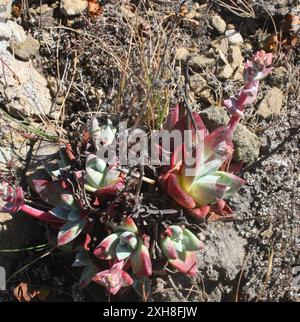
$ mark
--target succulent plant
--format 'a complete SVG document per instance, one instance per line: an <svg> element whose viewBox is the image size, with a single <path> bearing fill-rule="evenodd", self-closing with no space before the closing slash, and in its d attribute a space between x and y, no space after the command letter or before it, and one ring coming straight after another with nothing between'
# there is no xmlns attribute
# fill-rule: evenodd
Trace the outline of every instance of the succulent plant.
<svg viewBox="0 0 300 322"><path fill-rule="evenodd" d="M228 125L234 130L240 119L243 114L243 110L248 106L252 104L256 101L259 87L260 81L261 80L266 77L272 72L272 68L267 66L272 65L272 59L273 57L271 53L267 53L263 50L255 53L252 57L251 61L247 60L244 66L243 76L245 84L244 86L238 94L237 98L235 97L231 97L225 100L224 100L223 104L228 110L232 115L232 117Z"/></svg>
<svg viewBox="0 0 300 322"><path fill-rule="evenodd" d="M113 224L108 224L114 232L108 236L103 240L99 244L94 251L95 256L100 259L109 260L113 259L129 261L131 265L133 273L137 276L141 277L146 276L150 276L152 273L152 265L148 249L144 244L142 239L139 235L138 230L133 220L130 217L126 219L119 225Z"/></svg>
<svg viewBox="0 0 300 322"><path fill-rule="evenodd" d="M95 275L94 274L93 281L94 281L99 284L106 287L107 291L112 294L115 295L122 287L126 287L131 285L133 284L133 280L129 274L125 271L123 269L124 264L124 260L119 260L121 261L116 261L111 268L100 272Z"/></svg>
<svg viewBox="0 0 300 322"><path fill-rule="evenodd" d="M93 193L98 196L112 196L122 189L124 186L124 178L120 171L119 172L116 168L117 165L107 165L105 161L97 157L96 155L90 154L87 158L86 163L86 167L85 186L84 184L86 190Z"/></svg>
<svg viewBox="0 0 300 322"><path fill-rule="evenodd" d="M204 134L203 143L204 149L199 148L195 150L198 153L203 153L204 155L196 156L195 169L192 175L187 175L186 169L185 158L181 160L177 158L176 153L186 150L184 145L173 152L173 156L171 164L167 172L163 173L160 178L160 183L170 197L175 200L178 204L187 209L189 213L197 218L204 218L208 213L210 209L210 205L229 197L240 188L244 181L233 174L221 170L222 165L232 157L233 149L233 145L231 140L232 134L231 128L225 126L217 129L209 135L199 115L194 112L193 116L196 122L197 130L202 130ZM187 122L187 115L180 119L174 116L179 115L179 106L177 105L171 110L170 117L173 123L173 129L181 130L182 136L187 128L186 123L192 131L192 125ZM171 122L167 124L170 126Z"/></svg>
<svg viewBox="0 0 300 322"><path fill-rule="evenodd" d="M187 275L195 276L197 271L196 259L196 255L195 251L197 251L203 248L202 242L189 230L182 226L173 225L168 227L164 233L162 238L160 242L160 245L164 255L167 257L169 264L181 272Z"/></svg>
<svg viewBox="0 0 300 322"><path fill-rule="evenodd" d="M175 200L178 204L187 209L189 213L197 218L205 218L212 207L220 212L230 209L223 200L228 198L234 193L243 185L244 181L232 173L223 170L222 168L228 167L234 151L232 140L233 133L242 115L245 107L256 101L259 85L259 81L271 73L272 68L267 68L272 62L272 54L267 54L263 50L253 55L252 60L245 63L244 74L245 85L239 93L237 98L232 97L224 101L223 105L227 108L232 115L227 125L218 128L209 134L199 115L195 112L191 113L195 123L192 124L190 115L180 118L179 107L177 104L171 111L166 122L166 129L171 130L179 130L184 137L184 130L193 130L192 143L199 145L196 140L194 125L198 131L202 131L203 135L202 143L203 148L195 149L197 162L195 168L194 175L186 176L186 166L184 157L186 156L184 145L173 150L172 162L167 172L163 173L160 178L161 184L170 197ZM177 154L183 152L183 160L178 159ZM203 152L203 156L198 154Z"/></svg>
<svg viewBox="0 0 300 322"><path fill-rule="evenodd" d="M108 146L112 144L115 139L116 134L117 130L116 129L112 124L111 120L109 119L108 119L106 124L101 125L98 118L94 117L89 123L87 127L87 129L95 144L98 149L101 145L103 145Z"/></svg>
<svg viewBox="0 0 300 322"><path fill-rule="evenodd" d="M49 223L57 233L56 245L61 246L68 244L76 254L73 266L83 267L80 282L82 287L93 281L105 287L109 293L115 295L122 288L130 285L144 298L145 289L150 288L149 277L152 273L152 262L148 248L160 258L161 250L169 265L188 276L195 276L197 271L196 254L203 247L201 242L190 229L188 217L184 226L175 223L182 223L181 212L175 211L174 224L169 225L170 219L153 200L152 191L157 198L158 189L151 189L150 197L143 206L145 211L140 211L141 202L145 202L137 193L133 200L129 197L138 184L128 168L128 179L125 190L125 176L118 170L119 160L110 159L108 163L101 156L103 146L110 148L115 142L117 132L110 120L103 126L99 118L94 118L89 123L76 149L85 149L75 156L70 143L60 144L59 157L56 164L46 164L47 173L43 179L33 179L30 186L44 203L43 208L49 210L39 210L25 202L22 188L17 185L15 189L3 179L0 183L0 210L6 212L23 212L31 216ZM225 200L238 190L245 181L236 176L231 163L234 149L232 135L243 114L244 109L256 100L260 81L271 72L272 55L261 51L253 55L252 60L245 63L244 74L244 85L236 97L231 97L222 102L231 115L229 122L209 133L198 113L189 111L181 117L179 104L172 108L165 123L165 129L169 131L177 130L183 139L186 129L192 133L189 144L171 145L171 151L164 151L163 146L156 143L161 156L167 152L171 152L171 164L163 167L153 167L153 176L159 173L159 182L162 188L172 200L197 219L203 219L210 215L216 220L223 215L231 215L232 211ZM109 234L95 247L94 243L108 228ZM187 161L189 157L196 159L192 172L188 171L191 167ZM159 215L147 212L152 206L157 207ZM160 239L157 231L165 230ZM142 173L141 180L146 177ZM130 275L126 271L131 268ZM155 227L155 232L150 231Z"/></svg>

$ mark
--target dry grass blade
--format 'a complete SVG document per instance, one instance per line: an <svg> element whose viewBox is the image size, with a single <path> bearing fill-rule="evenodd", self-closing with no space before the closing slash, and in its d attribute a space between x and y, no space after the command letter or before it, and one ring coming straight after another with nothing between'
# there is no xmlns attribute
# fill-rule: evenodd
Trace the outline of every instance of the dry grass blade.
<svg viewBox="0 0 300 322"><path fill-rule="evenodd" d="M255 13L252 7L248 2L244 0L234 1L230 0L226 2L225 2L221 0L215 0L216 3L232 12L234 14L240 17L247 18L255 18Z"/></svg>

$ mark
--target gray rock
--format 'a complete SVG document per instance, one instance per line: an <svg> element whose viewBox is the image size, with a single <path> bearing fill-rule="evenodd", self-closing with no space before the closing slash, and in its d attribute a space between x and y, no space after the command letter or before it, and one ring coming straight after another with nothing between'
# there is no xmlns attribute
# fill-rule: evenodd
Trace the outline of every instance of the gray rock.
<svg viewBox="0 0 300 322"><path fill-rule="evenodd" d="M244 56L243 58L243 56L240 48L236 46L230 46L228 53L228 61L233 69L240 68L241 66L243 67Z"/></svg>
<svg viewBox="0 0 300 322"><path fill-rule="evenodd" d="M4 22L11 17L11 8L12 0L1 0L0 7L0 22Z"/></svg>
<svg viewBox="0 0 300 322"><path fill-rule="evenodd" d="M273 68L272 73L272 82L275 86L280 87L284 87L286 86L286 82L288 77L288 71L285 67L281 66L279 67Z"/></svg>
<svg viewBox="0 0 300 322"><path fill-rule="evenodd" d="M206 89L207 85L207 81L203 78L201 74L197 73L195 73L190 77L190 81L191 89L194 91L195 95L200 95L202 91Z"/></svg>
<svg viewBox="0 0 300 322"><path fill-rule="evenodd" d="M212 65L216 63L216 60L213 54L214 53L209 53L206 55L196 55L190 58L189 62L189 66L194 69L198 70L206 66L208 66Z"/></svg>
<svg viewBox="0 0 300 322"><path fill-rule="evenodd" d="M216 50L219 52L222 52L226 56L229 49L229 43L227 38L223 37L224 38L217 39L213 41L212 40L211 46Z"/></svg>
<svg viewBox="0 0 300 322"><path fill-rule="evenodd" d="M211 17L211 23L214 29L215 29L221 34L223 34L225 32L226 28L226 22L218 15L214 15L216 16Z"/></svg>
<svg viewBox="0 0 300 322"><path fill-rule="evenodd" d="M233 139L234 147L235 148L233 158L238 161L243 161L246 163L252 163L258 159L260 148L260 142L257 136L244 126L245 125L238 124L236 129L233 135Z"/></svg>
<svg viewBox="0 0 300 322"><path fill-rule="evenodd" d="M208 86L207 81L203 78L201 74L197 73L194 73L190 78L190 84L191 88L195 95L210 103L212 103L213 97L212 99L212 94L210 89Z"/></svg>
<svg viewBox="0 0 300 322"><path fill-rule="evenodd" d="M22 42L10 41L10 45L9 47L12 53L18 58L25 61L29 60L32 57L36 55L40 47L39 42L35 39L30 36L26 38L26 40Z"/></svg>
<svg viewBox="0 0 300 322"><path fill-rule="evenodd" d="M229 29L231 30L226 30L225 33L226 37L228 38L229 44L234 45L238 45L243 43L243 38L240 33L233 29Z"/></svg>
<svg viewBox="0 0 300 322"><path fill-rule="evenodd" d="M200 112L201 117L209 131L210 132L222 125L224 125L228 123L229 119L229 117L225 109L212 106L210 107L205 109L201 111Z"/></svg>
<svg viewBox="0 0 300 322"><path fill-rule="evenodd" d="M248 243L246 240L239 236L233 225L229 223L214 223L209 225L206 234L206 238L205 247L203 251L197 253L199 269L209 272L208 276L212 276L212 280L218 279L218 274L226 281L230 281L234 280L240 271L245 254L244 246Z"/></svg>
<svg viewBox="0 0 300 322"><path fill-rule="evenodd" d="M17 24L16 22L8 20L5 24L4 22L0 22L0 41L3 40L13 40L19 42L25 41L27 37L25 32L22 27Z"/></svg>
<svg viewBox="0 0 300 322"><path fill-rule="evenodd" d="M32 180L37 179L43 179L47 178L51 179L49 175L45 169L45 164L56 164L59 157L58 150L59 152L59 144L55 143L43 141L39 141L34 144L30 158L30 160L26 174L26 181L27 183L33 191L35 190L32 184Z"/></svg>
<svg viewBox="0 0 300 322"><path fill-rule="evenodd" d="M267 118L273 115L280 115L282 106L283 104L283 93L279 88L275 87L268 91L261 103L259 105L257 112L257 114L264 118Z"/></svg>
<svg viewBox="0 0 300 322"><path fill-rule="evenodd" d="M24 166L26 157L29 150L29 146L27 144L29 141L11 128L18 129L18 124L10 119L6 118L3 114L3 112L0 112L0 137L1 141L0 152L0 172L5 171L9 165L14 165L15 168L20 168Z"/></svg>
<svg viewBox="0 0 300 322"><path fill-rule="evenodd" d="M234 150L235 149L234 153L233 158L238 161L243 161L246 163L251 163L255 161L259 157L260 143L258 137L244 126L239 123L233 135ZM202 118L209 131L212 131L218 127L227 124L229 120L229 116L224 108L219 108L212 106L207 108L200 112Z"/></svg>
<svg viewBox="0 0 300 322"><path fill-rule="evenodd" d="M221 70L218 75L219 78L222 79L229 79L233 73L234 70L233 69L229 64L226 64Z"/></svg>
<svg viewBox="0 0 300 322"><path fill-rule="evenodd" d="M88 4L86 0L62 0L61 3L61 7L60 9L62 13L66 16L71 16L78 15L86 9Z"/></svg>
<svg viewBox="0 0 300 322"><path fill-rule="evenodd" d="M29 62L19 61L7 50L9 44L8 39L13 40L20 43L26 40L26 36L24 30L16 24L10 21L6 23L0 23L0 54L3 61L3 68L0 69L0 96L2 96L5 101L6 108L12 115L29 117L39 115L50 115L53 111L51 110L52 106L51 98L46 79L39 73L36 70Z"/></svg>

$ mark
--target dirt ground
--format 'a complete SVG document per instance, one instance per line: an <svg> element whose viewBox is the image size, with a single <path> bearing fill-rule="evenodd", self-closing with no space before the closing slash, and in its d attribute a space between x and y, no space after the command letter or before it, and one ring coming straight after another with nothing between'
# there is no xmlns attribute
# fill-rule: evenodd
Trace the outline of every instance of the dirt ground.
<svg viewBox="0 0 300 322"><path fill-rule="evenodd" d="M221 106L224 99L235 94L242 85L242 63L257 50L263 49L274 54L273 71L270 77L262 81L257 102L246 111L241 130L235 137L236 159L245 163L239 175L247 182L230 200L230 205L235 211L235 218L232 222L210 223L202 225L203 240L206 245L205 254L199 254L200 271L196 278L191 279L175 273L171 280L164 276L151 277L152 301L300 301L300 287L297 283L300 272L300 78L300 1L243 0L239 5L236 1L185 1L181 9L177 0L149 0L100 1L96 9L82 0L75 0L64 6L69 10L78 10L74 16L63 12L60 1L48 0L14 1L9 19L22 26L27 36L31 35L40 44L36 51L33 42L23 48L14 47L19 59L30 63L46 80L45 88L50 92L48 110L34 113L24 105L19 108L9 102L9 98L0 91L0 108L17 120L26 112L29 120L43 125L46 113L50 133L54 125L59 127L59 134L74 142L88 119L96 113L108 113L113 121L126 120L131 124L138 122L147 124L151 128L158 128L162 123L166 108L177 102L182 94L177 84L183 84L187 66L190 82L190 98L196 110L202 114L209 130L221 124L228 116ZM48 300L71 301L103 301L108 300L102 288L92 285L82 291L78 286L79 268L71 268L72 257L58 252L34 262L43 252L29 250L13 254L0 252L0 266L5 266L13 276L9 281L7 292L0 293L0 301L15 301L12 289L22 281L51 290ZM47 227L17 214L11 216L0 214L0 249L17 249L46 243ZM25 152L16 158L16 173L25 184L24 166L27 171L33 163ZM4 148L13 142L3 128L0 132ZM235 40L226 37L226 30L235 30ZM139 298L131 291L129 298L133 301ZM35 148L28 140L26 144L30 150ZM15 142L16 150L22 146ZM44 110L48 105L45 96ZM149 90L152 95L148 102Z"/></svg>

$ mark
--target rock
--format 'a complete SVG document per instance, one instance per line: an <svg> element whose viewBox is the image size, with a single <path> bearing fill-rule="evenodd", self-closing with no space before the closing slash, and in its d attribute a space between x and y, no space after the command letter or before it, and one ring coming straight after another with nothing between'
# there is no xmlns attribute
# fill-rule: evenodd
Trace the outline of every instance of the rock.
<svg viewBox="0 0 300 322"><path fill-rule="evenodd" d="M190 58L189 62L189 66L194 69L197 70L198 70L206 66L213 65L216 63L216 60L212 53L208 53L207 55L196 55Z"/></svg>
<svg viewBox="0 0 300 322"><path fill-rule="evenodd" d="M19 42L25 41L27 37L25 32L22 27L17 24L16 22L12 21L7 21L6 23L2 22L0 22L0 41L5 40L13 40Z"/></svg>
<svg viewBox="0 0 300 322"><path fill-rule="evenodd" d="M175 55L175 59L178 60L184 60L184 61L188 59L189 55L189 53L188 49L187 49L183 47L176 49Z"/></svg>
<svg viewBox="0 0 300 322"><path fill-rule="evenodd" d="M243 75L244 65L243 63L244 59L241 50L238 46L232 46L232 44L229 48L228 55L228 61L230 65L234 72L232 78L235 80L241 80L243 79Z"/></svg>
<svg viewBox="0 0 300 322"><path fill-rule="evenodd" d="M264 118L267 118L273 115L278 115L280 114L283 103L283 93L279 88L275 87L273 87L273 88L269 90L262 101L259 105L257 112L257 114Z"/></svg>
<svg viewBox="0 0 300 322"><path fill-rule="evenodd" d="M216 223L208 225L206 233L206 238L204 251L198 252L197 256L199 268L201 270L207 271L214 281L221 278L222 282L234 280L240 271L245 255L245 246L248 242L246 240L239 236L233 225L228 223Z"/></svg>
<svg viewBox="0 0 300 322"><path fill-rule="evenodd" d="M219 73L218 76L221 79L229 79L233 73L233 68L228 64L226 64Z"/></svg>
<svg viewBox="0 0 300 322"><path fill-rule="evenodd" d="M21 115L26 117L30 117L36 115L47 115L51 114L51 98L46 79L34 69L30 63L16 60L8 51L2 58L5 62L4 68L0 69L0 93L5 99L7 103L5 104L8 111L12 114L19 116Z"/></svg>
<svg viewBox="0 0 300 322"><path fill-rule="evenodd" d="M243 64L244 58L243 56L240 48L236 46L231 46L229 47L228 56L228 62L229 62L231 66L234 70L241 67L242 66L243 68Z"/></svg>
<svg viewBox="0 0 300 322"><path fill-rule="evenodd" d="M243 38L240 33L233 29L229 29L231 30L226 30L225 33L226 37L228 38L229 44L234 45L242 44L243 42Z"/></svg>
<svg viewBox="0 0 300 322"><path fill-rule="evenodd" d="M190 84L191 88L195 95L201 98L207 102L211 104L212 104L213 100L212 94L210 89L208 86L207 81L203 78L201 74L197 73L194 73L190 78Z"/></svg>
<svg viewBox="0 0 300 322"><path fill-rule="evenodd" d="M286 81L288 76L288 72L286 68L282 66L278 67L277 67L272 70L272 83L276 86L280 87L281 86L285 87Z"/></svg>
<svg viewBox="0 0 300 322"><path fill-rule="evenodd" d="M227 55L229 48L229 42L227 38L219 38L221 39L217 39L213 41L212 40L211 46L216 50L219 52L221 52L225 55Z"/></svg>
<svg viewBox="0 0 300 322"><path fill-rule="evenodd" d="M0 23L0 54L3 62L2 67L0 70L0 96L2 96L5 101L6 108L12 115L29 117L39 115L49 115L53 112L51 98L46 79L28 62L17 60L7 49L9 44L8 39L21 43L27 38L23 29L13 22L9 21L6 23Z"/></svg>
<svg viewBox="0 0 300 322"><path fill-rule="evenodd" d="M228 123L229 119L229 117L226 111L223 107L221 108L220 108L212 106L200 111L201 118L210 132L222 125L224 125Z"/></svg>
<svg viewBox="0 0 300 322"><path fill-rule="evenodd" d="M246 163L251 163L255 162L258 158L260 149L260 142L257 136L244 126L245 125L238 124L236 129L233 135L233 141L235 150L234 151L233 159L237 161L242 161Z"/></svg>
<svg viewBox="0 0 300 322"><path fill-rule="evenodd" d="M215 29L221 34L223 34L225 32L226 28L226 22L218 15L214 15L216 16L211 17L211 23L214 29Z"/></svg>
<svg viewBox="0 0 300 322"><path fill-rule="evenodd" d="M38 51L40 46L38 41L32 37L30 36L28 37L27 37L25 41L21 42L11 41L10 44L10 48L13 54L18 58L25 61L36 55Z"/></svg>
<svg viewBox="0 0 300 322"><path fill-rule="evenodd" d="M86 9L88 4L86 0L62 0L61 3L61 7L60 9L62 13L66 16L71 16L78 15Z"/></svg>
<svg viewBox="0 0 300 322"><path fill-rule="evenodd" d="M29 146L27 144L28 140L16 132L11 129L13 128L17 130L19 128L17 122L14 122L4 116L3 112L0 112L0 137L1 141L0 152L0 172L7 170L7 167L12 165L16 168L20 168L24 166L27 154L29 150Z"/></svg>
<svg viewBox="0 0 300 322"><path fill-rule="evenodd" d="M4 22L11 17L11 7L13 0L1 0L0 7L0 22Z"/></svg>
<svg viewBox="0 0 300 322"><path fill-rule="evenodd" d="M258 137L244 126L239 123L233 135L234 151L233 159L237 161L243 161L246 163L251 163L257 160L258 156L259 156L260 144ZM220 126L228 123L229 117L224 107L220 108L212 106L207 108L200 112L202 118L205 124L210 132Z"/></svg>
<svg viewBox="0 0 300 322"><path fill-rule="evenodd" d="M30 159L26 174L26 181L30 188L34 191L34 187L32 184L32 180L37 179L41 179L50 178L49 174L45 169L45 164L57 164L57 160L59 159L59 145L55 143L43 141L39 141L34 144L32 151L30 155Z"/></svg>
<svg viewBox="0 0 300 322"><path fill-rule="evenodd" d="M191 88L194 92L197 96L198 95L205 89L207 85L207 81L200 75L202 74L196 73L190 77L190 82Z"/></svg>

